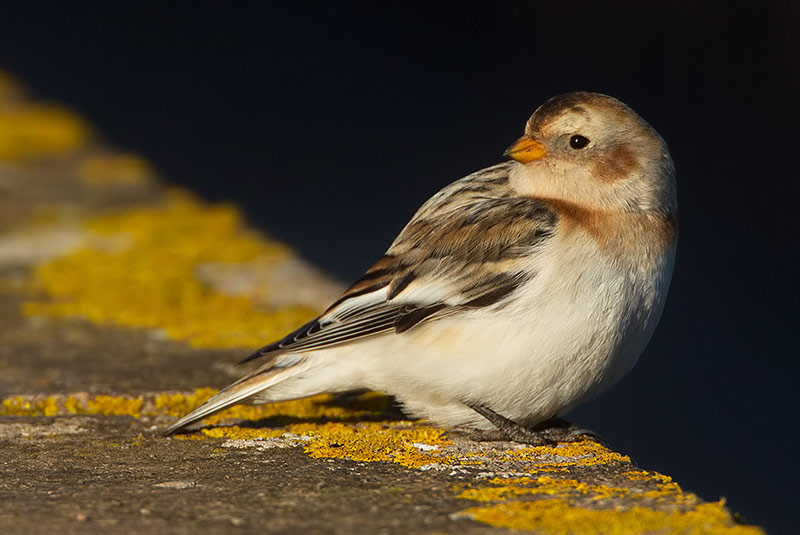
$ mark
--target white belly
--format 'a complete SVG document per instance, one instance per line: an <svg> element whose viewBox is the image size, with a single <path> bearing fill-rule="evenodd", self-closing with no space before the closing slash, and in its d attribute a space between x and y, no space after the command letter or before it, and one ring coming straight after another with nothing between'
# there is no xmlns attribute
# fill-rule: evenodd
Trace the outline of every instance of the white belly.
<svg viewBox="0 0 800 535"><path fill-rule="evenodd" d="M398 397L409 412L445 425L490 428L490 423L465 405L465 401L477 401L506 417L523 424L532 425L556 416L610 387L632 368L649 339L660 316L672 268L671 254L653 270L631 270L630 265L620 266L605 258L587 242L587 247L555 261L544 259L537 275L521 295L526 296L499 311L483 310L427 323L398 336L383 336L362 342L352 349L344 347L337 350L336 361L350 361L353 366L346 373L362 386L390 393Z"/></svg>
<svg viewBox="0 0 800 535"><path fill-rule="evenodd" d="M588 237L583 244L560 248L557 243L536 257L535 277L519 290L519 297L500 310L484 309L426 322L406 332L364 339L352 344L309 353L309 371L266 391L261 401L288 399L318 393L367 387L397 396L409 413L443 425L491 428L491 423L464 404L475 401L520 424L533 425L559 415L610 387L631 369L648 342L661 313L672 270L673 250L650 262L614 260L604 255Z"/></svg>

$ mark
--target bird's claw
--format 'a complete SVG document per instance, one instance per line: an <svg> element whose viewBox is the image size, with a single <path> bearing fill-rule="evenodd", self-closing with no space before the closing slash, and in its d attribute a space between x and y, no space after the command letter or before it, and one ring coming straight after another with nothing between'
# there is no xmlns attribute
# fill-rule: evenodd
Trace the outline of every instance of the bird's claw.
<svg viewBox="0 0 800 535"><path fill-rule="evenodd" d="M558 418L545 421L532 428L526 427L507 418L479 403L468 402L467 405L490 421L501 434L515 442L538 446L553 445L560 442L577 442L588 439L606 446L601 437L593 431L578 427Z"/></svg>

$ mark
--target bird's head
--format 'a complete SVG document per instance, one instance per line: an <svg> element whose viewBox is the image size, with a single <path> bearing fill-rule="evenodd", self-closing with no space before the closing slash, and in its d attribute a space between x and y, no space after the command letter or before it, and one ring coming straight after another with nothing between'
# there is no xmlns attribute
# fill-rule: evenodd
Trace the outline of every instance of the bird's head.
<svg viewBox="0 0 800 535"><path fill-rule="evenodd" d="M586 92L576 92L553 97L537 109L526 124L525 134L504 153L520 164L511 173L511 184L520 195L560 200L599 210L640 211L674 216L677 206L673 164L665 142L657 132L628 106L610 96Z"/></svg>

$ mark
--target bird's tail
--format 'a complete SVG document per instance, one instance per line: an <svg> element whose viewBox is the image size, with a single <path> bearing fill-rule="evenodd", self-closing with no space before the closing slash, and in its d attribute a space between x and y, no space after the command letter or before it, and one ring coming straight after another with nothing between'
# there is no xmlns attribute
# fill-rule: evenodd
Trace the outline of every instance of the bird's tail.
<svg viewBox="0 0 800 535"><path fill-rule="evenodd" d="M231 406L249 399L259 393L262 402L269 398L264 395L263 391L296 376L309 368L306 359L295 360L288 366L280 366L270 362L246 375L222 390L165 430L163 435L170 435L190 424ZM280 399L270 399L270 401L280 401Z"/></svg>

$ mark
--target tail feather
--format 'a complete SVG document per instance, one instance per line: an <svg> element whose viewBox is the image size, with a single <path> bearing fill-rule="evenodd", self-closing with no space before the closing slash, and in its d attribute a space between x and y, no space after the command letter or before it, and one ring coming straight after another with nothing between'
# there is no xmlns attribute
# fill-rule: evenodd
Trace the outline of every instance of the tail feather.
<svg viewBox="0 0 800 535"><path fill-rule="evenodd" d="M277 366L271 363L255 370L227 387L166 429L163 434L167 436L172 434L184 427L222 410L251 398L267 389L292 377L308 368L298 363L289 367Z"/></svg>

